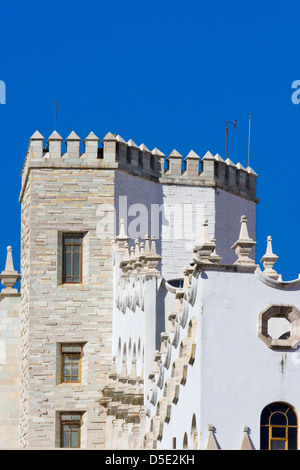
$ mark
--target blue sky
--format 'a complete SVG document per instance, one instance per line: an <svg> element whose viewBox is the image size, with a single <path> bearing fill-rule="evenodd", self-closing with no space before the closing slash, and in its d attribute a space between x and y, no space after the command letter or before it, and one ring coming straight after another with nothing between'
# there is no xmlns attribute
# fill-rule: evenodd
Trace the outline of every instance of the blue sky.
<svg viewBox="0 0 300 470"><path fill-rule="evenodd" d="M248 115L252 114L250 166L258 173L257 242L257 262L264 253L268 234L273 237L273 250L280 257L275 266L285 280L297 278L300 271L298 239L299 225L300 125L300 106L292 103L292 83L300 78L300 63L299 59L300 31L299 25L300 5L298 1L219 1L120 0L105 2L100 0L22 1L12 0L1 4L0 53L0 79L6 83L6 105L0 105L1 206L0 271L4 266L7 245L13 245L15 266L19 270L20 232L20 175L30 136L38 129L47 139L54 129L55 100L58 104L57 130L65 139L73 129L83 140L92 130L100 139L109 131L120 135L126 140L132 138L139 146L142 142L150 149L157 147L167 155L175 148L184 156L192 149L202 157L207 150L225 157L225 130L221 119L237 120L237 131L229 130L229 155L232 161L247 166L248 136Z"/></svg>

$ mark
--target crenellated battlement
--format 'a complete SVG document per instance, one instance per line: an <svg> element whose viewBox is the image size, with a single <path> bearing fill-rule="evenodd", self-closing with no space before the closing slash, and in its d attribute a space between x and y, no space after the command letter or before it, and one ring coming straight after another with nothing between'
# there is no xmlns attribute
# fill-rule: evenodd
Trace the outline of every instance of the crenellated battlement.
<svg viewBox="0 0 300 470"><path fill-rule="evenodd" d="M258 202L256 195L256 181L257 175L251 167L244 168L241 163L235 164L228 158L224 160L218 153L214 156L208 151L202 158L191 150L185 158L175 148L168 157L156 147L151 152L144 143L139 146L131 139L126 142L121 136L110 133L106 134L99 146L100 139L92 132L83 140L84 152L80 152L81 138L73 131L65 140L65 152L62 148L63 139L56 130L49 136L45 146L45 139L37 130L30 139L22 174L22 185L26 180L29 168L84 168L117 169L154 181L166 184L219 187L225 190Z"/></svg>

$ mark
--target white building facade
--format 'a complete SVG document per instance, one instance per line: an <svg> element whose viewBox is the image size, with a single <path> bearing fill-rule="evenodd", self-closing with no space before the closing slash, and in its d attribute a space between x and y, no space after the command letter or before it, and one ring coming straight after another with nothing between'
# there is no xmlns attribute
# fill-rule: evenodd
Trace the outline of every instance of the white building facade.
<svg viewBox="0 0 300 470"><path fill-rule="evenodd" d="M100 147L98 137L92 133L84 140L84 152L80 152L80 139L73 131L66 140L66 152L62 148L62 137L55 131L45 145L43 136L37 131L30 140L22 175L21 278L21 293L13 288L20 275L14 271L10 247L6 266L0 276L4 288L0 296L1 329L0 334L0 444L2 448L58 448L62 447L100 449L298 449L298 411L300 407L297 386L299 380L300 304L300 281L283 282L273 267L277 259L269 239L261 267L255 259L256 172L208 152L201 160L193 150L184 158L175 150L167 157L157 149L150 150L110 133L105 136Z"/></svg>

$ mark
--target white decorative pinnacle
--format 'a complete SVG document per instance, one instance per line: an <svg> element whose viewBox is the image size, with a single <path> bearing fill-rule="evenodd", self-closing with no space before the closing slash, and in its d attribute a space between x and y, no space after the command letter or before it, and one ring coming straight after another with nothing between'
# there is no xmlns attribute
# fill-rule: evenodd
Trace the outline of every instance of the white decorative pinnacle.
<svg viewBox="0 0 300 470"><path fill-rule="evenodd" d="M125 221L126 220L122 219L120 221L120 229L119 234L115 239L116 244L118 248L126 247L125 246L125 244L128 243L129 239L129 237L126 233L125 228Z"/></svg>
<svg viewBox="0 0 300 470"><path fill-rule="evenodd" d="M238 257L237 261L233 264L244 265L251 265L255 264L255 261L249 258L249 254L251 250L256 244L254 240L249 237L247 225L247 218L243 215L240 221L241 225L239 238L232 247L235 251Z"/></svg>
<svg viewBox="0 0 300 470"><path fill-rule="evenodd" d="M209 258L211 262L216 264L220 263L221 259L222 259L216 252L216 245L212 253ZM215 246L216 239L214 238L213 237L211 241Z"/></svg>
<svg viewBox="0 0 300 470"><path fill-rule="evenodd" d="M145 236L144 249L144 253L147 254L150 252L150 238L148 234L146 235Z"/></svg>
<svg viewBox="0 0 300 470"><path fill-rule="evenodd" d="M194 248L194 252L197 256L198 260L199 261L203 263L207 263L211 264L212 262L210 258L215 249L215 244L214 242L209 240L208 231L208 220L204 220L203 225L203 229L202 240L201 242L196 244Z"/></svg>
<svg viewBox="0 0 300 470"><path fill-rule="evenodd" d="M206 448L206 450L219 450L219 447L215 437L215 429L213 425L209 423L208 428L208 438Z"/></svg>
<svg viewBox="0 0 300 470"><path fill-rule="evenodd" d="M0 276L0 280L3 285L4 285L5 289L2 290L2 292L9 293L13 293L17 292L17 289L13 289L14 286L19 279L19 273L16 271L14 269L12 254L12 247L8 245L7 250L7 254L5 270L1 272Z"/></svg>
<svg viewBox="0 0 300 470"><path fill-rule="evenodd" d="M240 450L253 450L253 447L252 447L250 438L249 433L250 433L250 429L248 426L244 426L243 431L243 436L241 445Z"/></svg>
<svg viewBox="0 0 300 470"><path fill-rule="evenodd" d="M151 239L145 237L145 264L147 268L147 274L152 275L159 276L160 274L158 270L157 269L158 266L161 261L161 257L158 253L157 255L156 246L156 237L151 235ZM147 244L147 252L146 249L146 242Z"/></svg>
<svg viewBox="0 0 300 470"><path fill-rule="evenodd" d="M272 237L268 235L267 240L267 247L265 255L261 258L260 262L263 263L264 268L264 274L267 274L266 275L277 279L279 276L275 270L273 268L274 265L278 259L278 256L273 253L272 246Z"/></svg>

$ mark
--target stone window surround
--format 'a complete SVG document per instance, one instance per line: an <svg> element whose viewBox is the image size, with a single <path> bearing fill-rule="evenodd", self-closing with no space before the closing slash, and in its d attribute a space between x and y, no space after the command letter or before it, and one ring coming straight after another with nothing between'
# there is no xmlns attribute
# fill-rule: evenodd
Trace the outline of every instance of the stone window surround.
<svg viewBox="0 0 300 470"><path fill-rule="evenodd" d="M81 341L73 341L62 341L56 343L56 385L60 387L68 387L66 388L74 387L78 387L83 385L87 385L88 379L88 357L86 353L86 348L87 342ZM81 379L79 383L72 382L68 383L66 382L62 382L62 352L61 354L62 345L67 345L67 344L80 346L82 349L82 354L80 366L81 366L81 375L80 373Z"/></svg>
<svg viewBox="0 0 300 470"><path fill-rule="evenodd" d="M81 409L75 409L61 409L55 411L55 448L61 448L61 414L81 414L80 438L80 448L87 448L87 410Z"/></svg>
<svg viewBox="0 0 300 470"><path fill-rule="evenodd" d="M274 349L296 349L300 343L300 312L294 305L274 304L269 304L259 315L258 336L269 348ZM284 318L291 323L291 334L289 338L285 339L275 339L271 337L268 333L268 321L272 318Z"/></svg>
<svg viewBox="0 0 300 470"><path fill-rule="evenodd" d="M63 281L63 235L70 233L79 233L83 235L82 242L82 278L80 284L87 284L89 276L89 267L88 269L89 263L89 232L85 230L59 230L57 233L57 286L64 286ZM72 284L67 284L68 286L72 286Z"/></svg>

